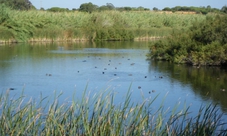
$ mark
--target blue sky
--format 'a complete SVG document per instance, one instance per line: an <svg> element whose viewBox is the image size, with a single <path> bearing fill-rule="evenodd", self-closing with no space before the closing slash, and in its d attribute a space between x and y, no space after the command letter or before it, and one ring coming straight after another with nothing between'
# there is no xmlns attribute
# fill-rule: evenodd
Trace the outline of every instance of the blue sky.
<svg viewBox="0 0 227 136"><path fill-rule="evenodd" d="M34 6L38 9L40 9L41 5L44 9L47 9L53 7L70 8L68 9L76 8L77 10L82 3L86 3L91 2L99 6L106 5L106 3L111 3L116 7L122 7L126 6L133 7L137 7L141 6L147 8L153 9L153 7L155 7L159 9L162 9L166 7L184 6L197 6L195 7L205 6L205 7L209 5L213 8L217 8L221 9L222 7L226 5L227 7L227 0L124 0L126 1L120 0L107 0L109 1L103 0L96 1L94 0L30 0Z"/></svg>

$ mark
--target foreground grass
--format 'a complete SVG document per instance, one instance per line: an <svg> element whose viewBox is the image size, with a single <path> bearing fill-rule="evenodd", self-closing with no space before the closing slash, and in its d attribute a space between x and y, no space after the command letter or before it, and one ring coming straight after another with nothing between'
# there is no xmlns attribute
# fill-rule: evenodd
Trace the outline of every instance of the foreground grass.
<svg viewBox="0 0 227 136"><path fill-rule="evenodd" d="M73 98L72 102L59 103L59 97L62 95L55 96L53 102L47 101L47 98L42 98L38 101L32 100L25 102L26 97L22 94L19 98L9 99L9 91L5 94L1 94L0 99L0 123L1 127L0 131L0 135L76 135L80 136L87 135L108 135L112 136L119 135L169 135L173 136L184 135L226 135L227 133L226 124L221 123L222 114L220 114L219 109L215 106L210 105L201 107L196 117L190 117L189 107L178 112L177 110L173 110L171 116L166 116L161 105L160 108L155 111L152 110L152 104L155 99L150 100L146 98L142 103L134 104L131 99L131 94L129 90L126 96L124 102L118 105L114 104L115 95L110 92L112 91L106 91L103 93L99 93L93 96L87 96L85 91L81 100L76 100Z"/></svg>

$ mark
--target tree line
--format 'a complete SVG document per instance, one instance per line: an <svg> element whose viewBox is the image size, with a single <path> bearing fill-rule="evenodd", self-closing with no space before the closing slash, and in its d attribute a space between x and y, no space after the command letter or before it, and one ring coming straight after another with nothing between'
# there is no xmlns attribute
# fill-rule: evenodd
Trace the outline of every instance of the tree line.
<svg viewBox="0 0 227 136"><path fill-rule="evenodd" d="M182 11L188 12L189 11L199 13L206 14L212 12L216 13L220 12L227 13L227 6L223 6L221 9L213 8L209 5L206 7L197 7L189 6L191 7L183 6L176 6L172 8L166 7L162 10L165 11L169 11L173 12Z"/></svg>
<svg viewBox="0 0 227 136"><path fill-rule="evenodd" d="M71 10L67 8L55 7L53 7L45 10L48 11L55 12L60 12L79 11L86 12L90 13L96 11L114 10L121 11L150 11L151 9L140 6L138 7L127 7L129 6L123 7L116 7L111 3L106 3L106 5L98 6L90 2L88 3L82 3L78 9L74 8ZM190 11L198 13L206 14L210 12L216 12L214 13L222 12L227 14L227 7L226 5L221 8L222 9L213 8L209 5L206 7L197 7L177 6L172 8L166 7L164 9L160 10L157 8L155 7L151 10L155 11L169 11L173 12L180 11L186 11L186 12ZM29 0L0 0L0 4L4 4L9 7L16 10L27 10L36 9L33 5ZM39 10L44 10L46 9L42 8Z"/></svg>
<svg viewBox="0 0 227 136"><path fill-rule="evenodd" d="M127 11L143 11L150 10L149 8L145 8L140 6L141 7L116 7L111 3L107 3L106 5L100 6L100 7L90 2L89 3L85 3L81 4L79 8L78 9L74 8L71 10L67 8L55 7L51 7L53 8L45 9L48 11L57 12L74 11L79 11L88 12L90 13L96 11L112 10ZM0 0L0 4L3 4L13 9L18 10L27 10L36 9L32 3L28 0ZM45 10L44 8L39 9L41 10Z"/></svg>
<svg viewBox="0 0 227 136"><path fill-rule="evenodd" d="M79 8L78 9L74 8L71 10L75 11L79 11L91 13L95 11L116 10L119 11L150 11L151 9L140 6L138 7L116 7L111 3L107 3L107 4L102 6L98 6L90 2L89 3L85 3L81 4ZM223 6L221 9L213 8L209 5L206 7L196 7L190 6L192 7L182 6L177 6L172 8L166 7L164 9L160 10L157 8L155 7L151 10L156 11L166 11L175 12L179 11L188 12L194 12L198 14L216 13L226 13L227 15L227 6ZM69 9L65 8L56 7L52 7L52 8L47 9L47 11L59 12L64 11L70 11Z"/></svg>
<svg viewBox="0 0 227 136"><path fill-rule="evenodd" d="M81 4L79 8L78 9L74 8L71 10L70 10L67 8L53 7L46 10L49 11L55 12L70 11L78 11L91 13L97 11L115 10L120 11L147 11L151 10L149 8L145 8L141 6L137 7L116 7L111 3L106 3L106 5L99 6L94 4L90 2L89 3L85 3ZM41 9L44 10L46 9Z"/></svg>

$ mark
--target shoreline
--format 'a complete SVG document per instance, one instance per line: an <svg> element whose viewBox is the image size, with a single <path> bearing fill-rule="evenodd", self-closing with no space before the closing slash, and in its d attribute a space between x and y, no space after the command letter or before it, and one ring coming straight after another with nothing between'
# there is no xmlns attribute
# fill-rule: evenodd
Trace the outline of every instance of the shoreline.
<svg viewBox="0 0 227 136"><path fill-rule="evenodd" d="M23 43L45 43L62 42L92 42L96 40L91 40L88 38L77 38L71 39L73 38L67 39L61 39L59 38L55 39L39 38L32 38L27 41L21 42L14 39L8 40L0 40L0 45L14 44ZM147 36L145 37L137 37L132 40L133 41L149 41L158 40L166 37L158 36ZM122 41L120 40L102 40L105 41ZM130 41L128 40L122 40L125 41Z"/></svg>

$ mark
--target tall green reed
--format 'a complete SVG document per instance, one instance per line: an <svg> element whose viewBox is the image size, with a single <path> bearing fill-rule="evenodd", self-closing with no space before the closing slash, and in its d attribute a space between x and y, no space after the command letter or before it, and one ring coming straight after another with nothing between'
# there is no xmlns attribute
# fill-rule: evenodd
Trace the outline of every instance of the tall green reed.
<svg viewBox="0 0 227 136"><path fill-rule="evenodd" d="M129 12L111 11L95 12L90 14L82 12L64 12L56 13L44 11L38 11L34 10L26 11L16 11L5 7L4 10L0 10L0 14L5 15L0 18L0 22L6 22L4 23L0 23L0 30L4 30L4 32L9 33L7 38L0 35L0 40L11 39L18 42L35 41L64 41L87 40L131 40L136 38L139 39L147 39L150 37L159 37L168 36L173 29L185 29L190 27L194 21L200 21L205 19L207 17L204 15L191 15L171 14L167 14L155 12Z"/></svg>
<svg viewBox="0 0 227 136"><path fill-rule="evenodd" d="M10 91L0 94L0 123L1 127L0 131L0 135L79 135L98 135L102 136L107 135L167 135L175 136L180 135L227 135L226 122L222 123L222 115L216 105L209 104L208 106L201 106L196 117L190 117L190 107L185 107L185 109L178 110L178 104L170 113L169 109L165 110L162 102L157 110L151 110L154 102L158 96L153 99L141 98L142 102L140 103L134 103L131 97L132 93L130 87L123 102L116 104L115 100L116 94L112 91L108 89L103 90L92 95L85 89L81 99L75 99L76 94L72 97L72 101L67 101L61 102L58 100L62 97L62 93L58 94L55 94L54 98L50 99L41 95L39 100L36 101L31 98L27 100L23 93L18 97L9 98Z"/></svg>

